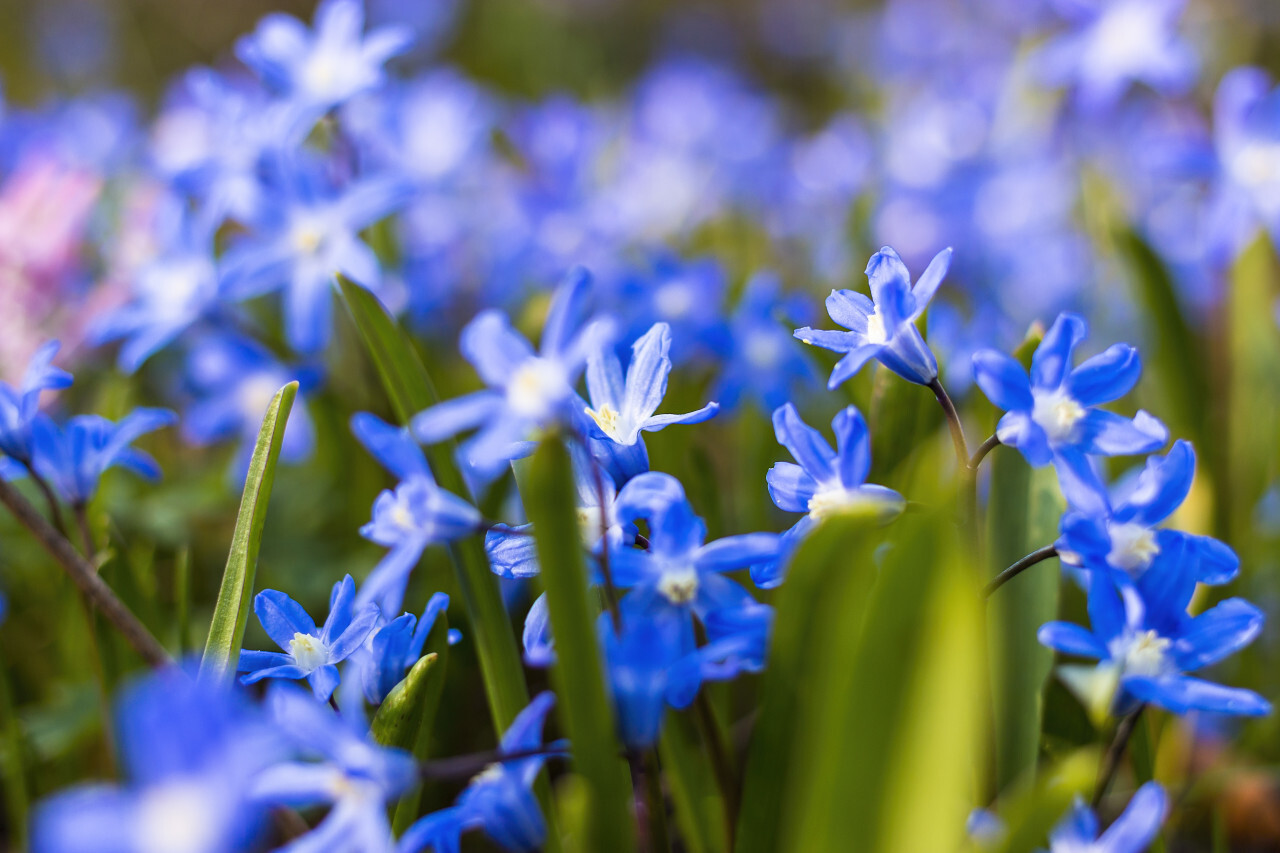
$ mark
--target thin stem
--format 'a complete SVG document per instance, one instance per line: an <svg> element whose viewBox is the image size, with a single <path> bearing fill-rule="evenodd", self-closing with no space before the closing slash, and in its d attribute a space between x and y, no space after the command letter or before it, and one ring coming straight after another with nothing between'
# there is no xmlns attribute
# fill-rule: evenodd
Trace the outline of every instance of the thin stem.
<svg viewBox="0 0 1280 853"><path fill-rule="evenodd" d="M1017 561L998 574L993 580L988 583L984 589L984 595L988 597L1003 585L1023 571L1040 562L1059 556L1055 545L1049 545L1032 552Z"/></svg>
<svg viewBox="0 0 1280 853"><path fill-rule="evenodd" d="M32 464L25 465L31 479L35 483L42 494L48 507L50 518L57 530L65 536L67 530L58 499L47 479L38 473Z"/></svg>
<svg viewBox="0 0 1280 853"><path fill-rule="evenodd" d="M731 850L735 848L734 837L738 821L740 798L736 776L717 721L705 692L700 690L694 703L696 715L711 762L713 771L724 800L726 817L726 848Z"/></svg>
<svg viewBox="0 0 1280 853"><path fill-rule="evenodd" d="M92 533L88 519L86 504L76 502L73 506L73 512L81 540L82 549L86 558L92 562L94 558L95 550Z"/></svg>
<svg viewBox="0 0 1280 853"><path fill-rule="evenodd" d="M335 713L340 715L341 713L335 697L332 693L328 699L328 703L332 709Z"/></svg>
<svg viewBox="0 0 1280 853"><path fill-rule="evenodd" d="M648 819L647 823L649 835L649 849L655 853L670 853L671 847L666 815L666 803L661 782L661 768L656 748L649 748L641 759L644 785L644 803Z"/></svg>
<svg viewBox="0 0 1280 853"><path fill-rule="evenodd" d="M1096 809L1105 795L1116 773L1129 741L1146 706L1144 703L1123 719L1117 727L1114 739L1107 751L1090 805Z"/></svg>
<svg viewBox="0 0 1280 853"><path fill-rule="evenodd" d="M970 458L961 420L954 403L936 376L928 385L943 409L947 420L959 464L962 469L968 469L970 465Z"/></svg>
<svg viewBox="0 0 1280 853"><path fill-rule="evenodd" d="M979 467L984 458L996 447L1002 443L997 435L993 434L986 439L976 450L968 463L968 467L975 470Z"/></svg>
<svg viewBox="0 0 1280 853"><path fill-rule="evenodd" d="M514 750L507 752L496 750L422 762L418 769L419 778L425 780L443 780L472 777L491 765L535 757L567 757L567 749L561 745L550 745L526 750Z"/></svg>
<svg viewBox="0 0 1280 853"><path fill-rule="evenodd" d="M89 601L93 602L149 665L160 668L173 662L167 651L100 577L92 565L11 485L0 479L0 500L67 572Z"/></svg>

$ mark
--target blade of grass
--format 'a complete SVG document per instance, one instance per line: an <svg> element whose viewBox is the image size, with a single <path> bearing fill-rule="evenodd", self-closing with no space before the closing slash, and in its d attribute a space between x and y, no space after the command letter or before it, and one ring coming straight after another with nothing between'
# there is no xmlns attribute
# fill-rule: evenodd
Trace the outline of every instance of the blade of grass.
<svg viewBox="0 0 1280 853"><path fill-rule="evenodd" d="M533 527L557 655L551 674L559 700L556 706L572 745L574 765L587 787L591 805L586 849L625 853L635 849L636 828L631 809L631 790L627 766L620 758L596 628L596 610L592 602L577 513L577 494L569 452L558 437L543 440L529 465L526 492L522 497Z"/></svg>
<svg viewBox="0 0 1280 853"><path fill-rule="evenodd" d="M298 389L298 382L291 382L278 391L267 408L251 458L231 545L199 672L203 678L226 679L233 676L252 601L258 554L277 463L289 413Z"/></svg>

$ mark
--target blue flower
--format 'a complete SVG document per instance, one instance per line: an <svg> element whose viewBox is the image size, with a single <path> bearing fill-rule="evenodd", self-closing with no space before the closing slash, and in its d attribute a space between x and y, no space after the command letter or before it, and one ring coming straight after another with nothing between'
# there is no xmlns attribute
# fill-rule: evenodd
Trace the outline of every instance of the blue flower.
<svg viewBox="0 0 1280 853"><path fill-rule="evenodd" d="M425 641L440 614L446 611L450 600L448 595L438 592L429 599L420 619L407 613L376 629L369 636L365 644L368 654L361 657L362 683L365 697L372 704L380 704L420 659ZM455 632L450 630L450 643Z"/></svg>
<svg viewBox="0 0 1280 853"><path fill-rule="evenodd" d="M1122 814L1100 836L1098 819L1092 810L1078 797L1070 813L1050 832L1050 853L1143 853L1155 839L1165 819L1168 808L1167 795L1158 783L1148 782L1139 788Z"/></svg>
<svg viewBox="0 0 1280 853"><path fill-rule="evenodd" d="M705 545L706 524L694 514L678 481L669 475L650 471L631 480L619 493L617 504L620 519L627 523L645 517L649 526L647 551L627 547L610 553L612 579L619 588L632 588L626 599L637 612L657 612L669 610L687 614L691 611L702 619L713 610L738 606L751 599L745 589L721 573L775 561L779 553L779 536L771 533L753 533L726 537Z"/></svg>
<svg viewBox="0 0 1280 853"><path fill-rule="evenodd" d="M749 279L737 308L729 321L730 352L724 358L724 368L714 388L714 395L725 409L735 408L743 397L754 401L768 411L772 411L792 397L801 385L812 381L816 374L803 348L795 346L791 330L793 322L807 320L810 312L807 301L796 297L788 298L782 294L780 281L775 274L762 272L754 275Z"/></svg>
<svg viewBox="0 0 1280 853"><path fill-rule="evenodd" d="M406 430L394 427L367 413L360 413L352 417L352 431L371 454L401 480L394 490L383 490L375 500L372 520L361 528L361 536L392 549L375 568L362 587L357 603L377 602L384 612L393 613L400 610L409 575L428 545L445 543L479 531L482 523L480 513L467 501L440 488L432 476L424 454Z"/></svg>
<svg viewBox="0 0 1280 853"><path fill-rule="evenodd" d="M429 846L437 853L458 853L461 833L479 828L503 849L515 853L540 849L546 837L546 825L531 787L546 760L546 754L495 762L474 778L453 806L422 818L405 832L396 849L397 853L416 853ZM503 755L536 750L542 743L542 731L546 716L554 705L555 695L545 692L535 697L517 717L502 738L499 750ZM560 750L548 748L548 754Z"/></svg>
<svg viewBox="0 0 1280 853"><path fill-rule="evenodd" d="M71 418L63 429L43 415L33 423L34 469L49 481L62 498L72 505L84 505L94 496L102 473L113 467L124 467L149 480L159 479L161 472L157 463L150 455L129 445L140 436L177 422L177 414L165 409L137 408L116 424L98 415L82 415Z"/></svg>
<svg viewBox="0 0 1280 853"><path fill-rule="evenodd" d="M295 17L278 13L264 17L253 34L241 38L236 45L236 55L270 86L280 91L304 107L323 110L341 103L362 92L379 86L385 78L384 63L408 47L412 37L408 28L386 26L363 36L364 22L363 4L357 0L323 0L316 9L313 31Z"/></svg>
<svg viewBox="0 0 1280 853"><path fill-rule="evenodd" d="M905 506L905 500L894 490L865 482L871 467L870 440L865 419L852 405L838 413L832 422L838 450L833 452L823 435L802 421L793 404L787 403L772 414L777 441L785 447L799 464L777 462L767 473L769 492L776 506L785 511L805 513L805 517L784 534L784 554L789 555L804 537L822 518L835 513L870 509L887 521L897 516ZM753 569L752 578L761 588L770 588L782 582L786 559Z"/></svg>
<svg viewBox="0 0 1280 853"><path fill-rule="evenodd" d="M386 809L418 780L416 763L409 753L379 745L362 728L313 701L296 689L284 687L273 690L269 702L276 727L306 756L319 756L323 761L282 761L267 768L252 781L251 794L257 802L276 806L305 807L330 803L329 813L314 829L282 848L293 853L317 853L339 849L353 853L386 853L394 841Z"/></svg>
<svg viewBox="0 0 1280 853"><path fill-rule="evenodd" d="M116 701L114 742L120 750L121 765L129 781L127 785L90 784L61 793L40 804L32 817L32 853L146 853L157 850L182 850L191 853L228 853L255 848L266 818L265 810L247 795L253 776L283 752L278 735L224 687L171 668L154 673L124 689Z"/></svg>
<svg viewBox="0 0 1280 853"><path fill-rule="evenodd" d="M1226 687L1185 675L1223 659L1249 644L1261 632L1264 616L1255 606L1237 597L1223 601L1196 617L1186 613L1196 582L1184 564L1185 555L1176 555L1167 571L1145 573L1136 581L1117 586L1112 572L1094 571L1089 573L1088 605L1092 631L1070 623L1049 622L1038 633L1039 642L1063 653L1100 660L1098 672L1117 686L1112 706L1116 714L1128 713L1140 703L1151 703L1177 714L1199 711L1252 716L1269 714L1271 705L1253 691Z"/></svg>
<svg viewBox="0 0 1280 853"><path fill-rule="evenodd" d="M671 343L670 327L664 323L656 323L632 345L632 357L624 378L621 364L610 343L605 341L588 357L586 377L591 406L584 409L588 417L593 454L604 464L617 482L622 483L649 468L648 454L640 432L657 432L669 425L699 423L712 417L719 411L719 405L713 402L694 412L677 415L654 415L665 394L671 365L668 355Z"/></svg>
<svg viewBox="0 0 1280 853"><path fill-rule="evenodd" d="M1212 261L1219 267L1224 267L1253 240L1260 227L1266 228L1274 239L1280 232L1280 204L1277 200L1280 189L1280 88L1275 88L1270 74L1261 68L1241 66L1223 75L1214 98L1213 121L1214 128L1213 141L1218 169L1216 195L1208 204L1208 234Z"/></svg>
<svg viewBox="0 0 1280 853"><path fill-rule="evenodd" d="M1174 530L1155 528L1184 501L1191 487L1195 466L1195 454L1189 442L1178 440L1166 456L1149 459L1141 473L1110 491L1064 480L1072 507L1061 520L1061 536L1055 544L1064 562L1091 568L1105 568L1135 576L1148 571L1173 571L1167 564L1172 555L1183 555L1194 564L1193 574L1201 583L1222 584L1231 580L1239 569L1239 559L1229 546L1215 539Z"/></svg>
<svg viewBox="0 0 1280 853"><path fill-rule="evenodd" d="M0 454L24 464L30 463L33 455L33 424L39 412L39 398L42 391L62 389L72 384L72 375L50 364L60 346L59 341L49 341L41 346L32 356L19 389L0 381Z"/></svg>
<svg viewBox="0 0 1280 853"><path fill-rule="evenodd" d="M316 699L327 701L339 683L337 665L359 649L373 628L379 615L378 609L371 605L356 610L354 580L348 575L333 586L328 617L320 630L300 605L283 593L275 590L263 590L254 598L254 611L267 634L284 652L241 651L238 665L242 684L252 684L264 678L308 679Z"/></svg>
<svg viewBox="0 0 1280 853"><path fill-rule="evenodd" d="M952 251L948 248L937 254L913 287L905 263L892 248L884 247L870 259L866 270L872 295L872 299L850 290L833 290L825 302L831 319L851 331L816 330L808 327L797 329L793 334L803 342L846 354L836 365L828 381L828 388L833 389L855 374L873 358L910 382L927 385L937 378L937 362L915 325L945 276L950 264Z"/></svg>
<svg viewBox="0 0 1280 853"><path fill-rule="evenodd" d="M974 380L993 403L1006 412L999 421L996 434L1000 442L1018 448L1031 465L1038 467L1054 462L1063 481L1075 479L1094 484L1098 481L1086 454L1109 456L1148 453L1161 447L1169 436L1164 424L1142 410L1132 420L1094 407L1125 396L1137 381L1142 367L1137 350L1125 344L1116 344L1072 369L1072 351L1087 335L1087 323L1078 315L1063 313L1056 320L1033 355L1030 374L1011 356L989 348L973 355Z"/></svg>
<svg viewBox="0 0 1280 853"><path fill-rule="evenodd" d="M554 293L544 329L538 354L499 311L489 310L474 318L463 330L459 348L489 388L439 404L417 415L412 422L413 433L425 443L438 443L464 431L479 427L479 432L461 447L462 457L484 477L493 477L511 460L528 455L541 432L571 422L574 407L581 402L572 388L590 353L611 336L612 322L597 320L576 332L589 286L589 275L580 268L571 271Z"/></svg>
<svg viewBox="0 0 1280 853"><path fill-rule="evenodd" d="M212 229L183 215L180 209L172 212L181 218L178 235L158 258L142 266L131 280L131 301L101 317L92 327L91 338L96 344L126 338L119 352L117 362L121 370L130 373L135 371L153 354L166 346L218 305L219 279L213 254Z"/></svg>
<svg viewBox="0 0 1280 853"><path fill-rule="evenodd" d="M686 261L666 253L653 257L649 268L633 270L622 279L616 295L616 305L625 306L626 338L638 337L655 322L666 323L674 334L671 359L679 365L698 358L705 359L722 355L727 346L727 332L722 313L726 287L726 274L717 259L705 258Z"/></svg>
<svg viewBox="0 0 1280 853"><path fill-rule="evenodd" d="M201 336L187 354L184 377L186 388L195 398L186 408L182 422L182 436L197 447L232 438L240 442L229 469L230 475L239 485L245 478L263 418L274 395L287 383L297 380L304 392L316 383L315 370L282 364L266 349L250 338L227 333ZM314 427L304 400L297 399L290 413L280 451L281 460L292 463L304 460L312 454L315 442Z"/></svg>
<svg viewBox="0 0 1280 853"><path fill-rule="evenodd" d="M333 277L336 271L369 288L376 288L381 282L381 269L376 254L360 237L358 232L386 217L406 200L411 186L397 177L367 177L341 188L332 185L318 164L301 157L284 168L272 172L273 203L263 206L249 226L247 236L229 249L224 257L223 285L229 298L245 299L284 288L285 334L290 345L301 353L314 353L326 344L331 333Z"/></svg>
<svg viewBox="0 0 1280 853"><path fill-rule="evenodd" d="M675 612L644 613L625 605L621 611L621 631L617 630L608 612L600 614L597 630L602 639L610 689L620 739L629 748L642 749L654 746L660 734L667 704L677 708L687 707L696 695L701 682L700 661L693 653L695 641L692 623Z"/></svg>

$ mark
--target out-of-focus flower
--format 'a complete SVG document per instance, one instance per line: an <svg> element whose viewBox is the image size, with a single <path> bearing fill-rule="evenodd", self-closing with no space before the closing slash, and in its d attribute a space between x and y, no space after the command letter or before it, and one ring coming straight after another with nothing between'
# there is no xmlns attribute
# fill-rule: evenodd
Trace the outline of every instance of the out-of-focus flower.
<svg viewBox="0 0 1280 853"><path fill-rule="evenodd" d="M363 674L361 681L365 697L371 704L380 704L421 657L424 644L438 617L448 609L449 596L438 591L430 597L420 619L409 612L375 629L367 638L364 651L368 654L357 653L351 660L357 661ZM457 632L451 629L449 639L451 644Z"/></svg>
<svg viewBox="0 0 1280 853"><path fill-rule="evenodd" d="M724 365L713 394L724 408L732 409L745 397L770 412L792 397L801 385L812 381L817 374L802 348L795 344L791 330L796 322L803 322L810 312L807 302L799 298L788 298L782 293L779 279L772 273L762 272L752 276L747 283L741 299L729 322L729 350L724 357Z"/></svg>
<svg viewBox="0 0 1280 853"><path fill-rule="evenodd" d="M667 704L677 708L687 707L694 698L700 685L699 660L691 653L695 644L692 622L672 612L649 614L624 606L621 611L621 630L617 629L608 613L600 614L597 630L602 638L612 700L617 720L619 738L629 748L642 749L654 746L660 734Z"/></svg>
<svg viewBox="0 0 1280 853"><path fill-rule="evenodd" d="M1137 791L1123 812L1106 831L1100 834L1097 816L1081 799L1077 799L1072 809L1050 833L1050 853L1142 853L1153 842L1165 820L1168 808L1168 798L1159 783L1148 782Z"/></svg>
<svg viewBox="0 0 1280 853"><path fill-rule="evenodd" d="M72 385L72 375L51 365L52 360L60 348L59 341L48 341L39 348L29 362L21 385L17 389L0 380L0 454L24 464L30 463L33 455L33 424L39 412L39 398L42 391L60 389Z"/></svg>
<svg viewBox="0 0 1280 853"><path fill-rule="evenodd" d="M150 455L129 445L144 434L177 423L177 414L166 409L138 408L116 423L97 415L81 415L71 418L63 428L42 415L33 422L33 465L36 471L48 480L63 499L74 505L85 505L96 492L101 475L110 468L123 467L149 480L157 480L161 475L160 467Z"/></svg>
<svg viewBox="0 0 1280 853"><path fill-rule="evenodd" d="M425 443L436 443L479 426L479 432L461 447L463 458L483 477L491 477L511 460L529 455L540 432L571 421L574 402L579 400L572 387L590 354L612 335L612 322L597 319L578 332L579 321L590 283L586 270L574 269L556 290L545 324L538 354L499 311L489 310L474 318L463 331L459 348L490 388L439 404L417 415L412 422L413 433Z"/></svg>
<svg viewBox="0 0 1280 853"><path fill-rule="evenodd" d="M360 529L364 537L392 549L375 568L360 590L359 603L376 602L387 614L400 611L409 574L428 545L444 543L480 531L482 519L479 512L465 500L440 488L432 476L423 452L406 430L392 427L369 413L359 413L352 418L352 431L371 454L401 480L394 491L384 490L375 500L372 520Z"/></svg>
<svg viewBox="0 0 1280 853"><path fill-rule="evenodd" d="M437 853L456 853L459 849L461 833L479 828L503 849L517 853L539 849L545 840L546 824L531 788L548 755L557 750L549 748L546 754L497 761L474 778L452 807L428 815L409 828L401 838L396 853L418 853L429 846ZM535 750L542 744L542 731L545 720L556 700L553 694L544 692L533 699L517 717L502 738L499 751L504 755Z"/></svg>
<svg viewBox="0 0 1280 853"><path fill-rule="evenodd" d="M831 318L850 331L817 330L806 327L795 330L795 337L806 343L846 354L836 365L828 381L828 388L833 389L858 372L868 361L875 359L910 382L926 385L937 378L937 362L915 325L944 278L950 263L951 249L945 249L936 256L914 286L904 264L893 249L884 247L870 259L866 270L873 298L848 290L833 290L825 302Z"/></svg>
<svg viewBox="0 0 1280 853"><path fill-rule="evenodd" d="M254 611L267 634L284 652L241 651L238 664L242 683L250 684L265 678L307 679L317 700L326 701L340 682L336 665L351 655L364 643L379 615L379 610L371 604L357 609L354 580L349 575L334 585L330 600L330 611L321 629L299 604L283 593L275 590L263 590L254 598Z"/></svg>
<svg viewBox="0 0 1280 853"><path fill-rule="evenodd" d="M649 468L648 456L641 433L658 431L672 424L696 424L713 417L720 408L715 401L693 412L676 415L655 415L656 410L665 395L671 364L668 354L671 343L670 328L664 323L657 323L633 344L631 360L624 376L621 364L610 342L601 342L601 346L588 357L586 376L591 405L584 410L590 421L589 428L593 454L606 466L617 482L622 483Z"/></svg>
<svg viewBox="0 0 1280 853"><path fill-rule="evenodd" d="M285 687L273 690L269 702L277 729L305 755L321 757L321 761L284 761L268 767L253 780L250 794L257 802L301 808L321 804L331 804L329 812L315 828L282 849L298 852L342 849L351 853L386 853L394 842L387 814L388 807L417 781L416 762L407 752L378 745L366 731L355 729L363 724L335 714L296 689Z"/></svg>
<svg viewBox="0 0 1280 853"><path fill-rule="evenodd" d="M116 738L128 784L123 786L100 784L81 787L54 796L39 806L32 819L32 853L149 853L160 850L181 850L185 853L228 853L254 848L266 811L248 795L251 779L283 751L275 733L228 689L209 680L192 678L176 669L165 669L127 687L116 701Z"/></svg>

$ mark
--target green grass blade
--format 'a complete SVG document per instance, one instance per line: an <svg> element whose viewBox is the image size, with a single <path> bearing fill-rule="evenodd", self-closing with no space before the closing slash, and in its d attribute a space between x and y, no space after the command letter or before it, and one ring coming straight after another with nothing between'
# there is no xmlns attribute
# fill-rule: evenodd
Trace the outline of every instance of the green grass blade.
<svg viewBox="0 0 1280 853"><path fill-rule="evenodd" d="M497 578L491 573L481 540L475 536L457 542L449 549L470 626L468 637L475 642L495 731L499 738L529 700L516 640L501 598ZM412 416L439 401L431 379L413 343L370 291L339 275L338 280L342 295L400 422L406 425ZM435 478L441 487L462 497L468 494L466 486L454 460L454 442L444 442L426 450Z"/></svg>
<svg viewBox="0 0 1280 853"><path fill-rule="evenodd" d="M852 635L857 635L875 572L870 553L883 536L871 516L850 514L828 518L802 543L789 568L787 580L778 591L776 619L769 663L762 682L760 714L746 761L743 795L735 845L737 853L765 853L785 849L781 842L781 806L790 790L798 785L795 762L798 715L814 681L814 650L824 642L823 631L840 620Z"/></svg>
<svg viewBox="0 0 1280 853"><path fill-rule="evenodd" d="M259 550L277 463L289 414L298 389L298 382L291 382L278 391L267 408L251 458L231 546L201 664L201 676L221 679L233 676L251 605Z"/></svg>
<svg viewBox="0 0 1280 853"><path fill-rule="evenodd" d="M793 723L798 732L796 756L783 801L782 850L852 850L891 853L958 849L965 840L965 823L978 771L984 721L982 705L985 660L981 599L971 555L962 548L951 512L926 512L905 516L893 526L889 548L861 620L846 620L838 607L810 614L814 625L807 653L813 660L805 685L807 693ZM841 593L843 606L856 603Z"/></svg>
<svg viewBox="0 0 1280 853"><path fill-rule="evenodd" d="M596 613L590 589L576 509L577 495L570 456L562 441L550 437L543 441L530 462L523 501L534 530L557 656L551 675L558 697L557 711L572 744L574 765L588 789L591 806L587 849L625 853L634 849L636 830L630 807L631 791L626 765L620 758L596 628Z"/></svg>
<svg viewBox="0 0 1280 853"><path fill-rule="evenodd" d="M722 853L727 846L723 797L718 790L713 768L700 740L696 726L690 715L668 712L659 746L659 752L681 838L688 853Z"/></svg>
<svg viewBox="0 0 1280 853"><path fill-rule="evenodd" d="M1039 754L1045 686L1053 665L1053 653L1036 640L1039 627L1057 616L1060 576L1059 560L1052 559L1028 569L996 591L987 604L994 711L997 787L1002 789L1034 768ZM999 447L990 455L991 487L988 508L990 565L995 573L1034 550L1052 543L1056 539L1058 521L1064 508L1051 467L1033 471L1015 449Z"/></svg>
<svg viewBox="0 0 1280 853"><path fill-rule="evenodd" d="M416 753L421 731L429 731L443 683L443 668L436 653L429 653L420 658L406 677L388 694L375 715L371 725L372 732L378 743Z"/></svg>

